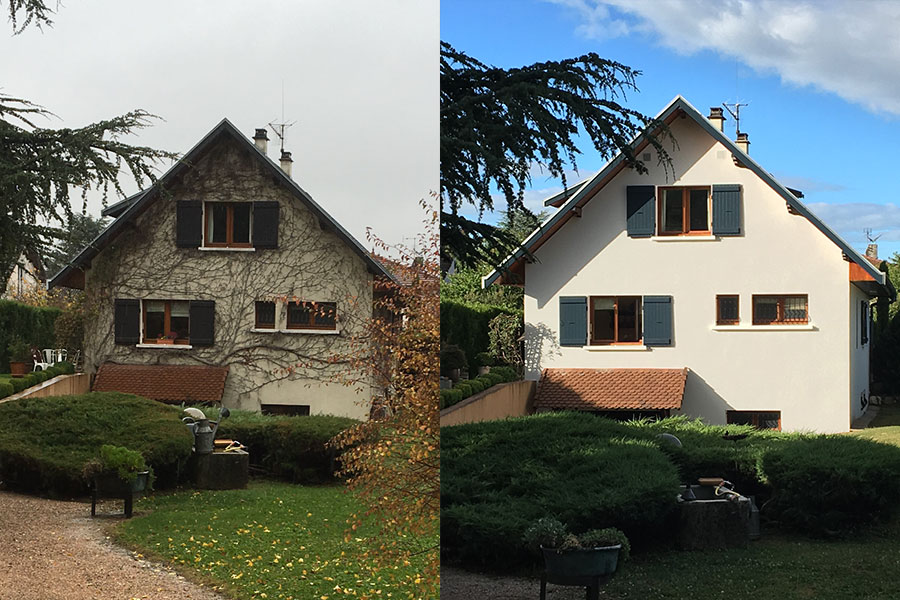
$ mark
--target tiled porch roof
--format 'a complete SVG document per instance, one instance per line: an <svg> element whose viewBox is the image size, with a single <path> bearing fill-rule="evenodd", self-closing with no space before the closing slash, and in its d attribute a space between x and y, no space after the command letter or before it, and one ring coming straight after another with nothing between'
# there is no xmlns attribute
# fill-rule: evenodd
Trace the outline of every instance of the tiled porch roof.
<svg viewBox="0 0 900 600"><path fill-rule="evenodd" d="M133 394L168 403L194 403L221 402L225 381L228 371L227 367L167 365L131 365L106 362L101 365L94 382L93 391L114 391Z"/></svg>
<svg viewBox="0 0 900 600"><path fill-rule="evenodd" d="M598 411L613 410L656 410L679 409L682 404L687 373L687 369L642 369L621 368L617 369L544 369L535 400L535 409Z"/></svg>

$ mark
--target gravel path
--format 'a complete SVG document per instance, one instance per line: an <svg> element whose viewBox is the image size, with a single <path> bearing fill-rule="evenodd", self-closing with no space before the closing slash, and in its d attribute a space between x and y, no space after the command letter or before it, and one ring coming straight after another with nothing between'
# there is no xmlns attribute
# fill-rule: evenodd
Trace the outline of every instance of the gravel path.
<svg viewBox="0 0 900 600"><path fill-rule="evenodd" d="M90 519L90 504L49 500L0 491L0 600L224 600L221 596L204 587L193 584L164 567L142 559L130 552L112 544L104 533L103 526L117 519L112 514L122 512L122 502L103 502L98 507L98 518Z"/></svg>
<svg viewBox="0 0 900 600"><path fill-rule="evenodd" d="M538 600L540 592L540 577L529 578L492 576L471 572L448 566L441 566L441 600L472 600L479 599L502 600ZM559 586L547 584L547 600L583 600L585 596L585 588Z"/></svg>

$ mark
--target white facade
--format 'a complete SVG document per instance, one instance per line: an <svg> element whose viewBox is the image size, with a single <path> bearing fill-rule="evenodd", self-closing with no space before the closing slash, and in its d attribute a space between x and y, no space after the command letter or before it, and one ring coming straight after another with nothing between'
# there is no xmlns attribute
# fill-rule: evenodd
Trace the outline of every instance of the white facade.
<svg viewBox="0 0 900 600"><path fill-rule="evenodd" d="M727 147L692 118L676 118L669 126L680 147L672 152L675 179L656 164L655 155L644 161L650 169L649 175L640 175L631 169L622 169L583 206L580 217L570 219L534 251L535 262L525 263L526 379L537 380L546 368L690 368L681 412L715 424L725 424L727 411L780 411L782 430L848 431L851 420L862 414L868 393L869 344L861 344L861 303L871 298L849 281L849 264L842 256L842 249L806 217L789 213L784 197L751 169L735 164L732 147ZM742 232L737 236L629 237L626 230L626 186L651 184L669 186L711 186L717 184L741 184ZM648 347L638 344L560 346L560 297L645 296L672 296L672 345ZM753 325L753 295L808 295L808 324L799 325ZM717 294L739 295L739 325L717 326Z"/></svg>
<svg viewBox="0 0 900 600"><path fill-rule="evenodd" d="M41 269L30 260L25 251L23 251L12 268L4 292L0 297L6 299L21 299L30 293L46 288L46 283L42 280Z"/></svg>

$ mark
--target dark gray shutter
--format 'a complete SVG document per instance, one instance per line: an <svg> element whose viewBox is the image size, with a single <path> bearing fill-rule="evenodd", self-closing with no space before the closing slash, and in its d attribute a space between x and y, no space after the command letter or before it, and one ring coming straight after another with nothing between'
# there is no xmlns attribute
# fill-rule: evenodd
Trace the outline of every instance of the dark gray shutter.
<svg viewBox="0 0 900 600"><path fill-rule="evenodd" d="M260 201L253 203L253 234L252 242L255 248L278 248L279 203L274 201Z"/></svg>
<svg viewBox="0 0 900 600"><path fill-rule="evenodd" d="M560 346L582 346L586 344L587 338L587 297L559 297L560 328Z"/></svg>
<svg viewBox="0 0 900 600"><path fill-rule="evenodd" d="M630 237L648 237L655 234L655 218L656 214L655 203L655 187L651 185L643 185L641 186L627 186L626 194L627 214L627 232Z"/></svg>
<svg viewBox="0 0 900 600"><path fill-rule="evenodd" d="M645 296L643 300L644 324L644 336L643 341L645 346L672 346L673 332L672 296Z"/></svg>
<svg viewBox="0 0 900 600"><path fill-rule="evenodd" d="M140 301L136 299L114 299L114 340L115 344L136 344L140 342L140 326L141 316Z"/></svg>
<svg viewBox="0 0 900 600"><path fill-rule="evenodd" d="M176 202L176 246L196 248L202 244L202 231L203 227L202 218L202 202L194 200L185 200Z"/></svg>
<svg viewBox="0 0 900 600"><path fill-rule="evenodd" d="M712 189L713 235L740 235L742 231L741 208L741 184L729 184L727 185L713 185Z"/></svg>
<svg viewBox="0 0 900 600"><path fill-rule="evenodd" d="M214 325L215 301L191 301L189 311L189 336L191 345L202 346L210 346L214 344Z"/></svg>
<svg viewBox="0 0 900 600"><path fill-rule="evenodd" d="M861 301L860 306L860 313L861 317L860 321L861 329L861 345L864 345L868 343L868 327L869 323L868 312L868 303L865 301Z"/></svg>

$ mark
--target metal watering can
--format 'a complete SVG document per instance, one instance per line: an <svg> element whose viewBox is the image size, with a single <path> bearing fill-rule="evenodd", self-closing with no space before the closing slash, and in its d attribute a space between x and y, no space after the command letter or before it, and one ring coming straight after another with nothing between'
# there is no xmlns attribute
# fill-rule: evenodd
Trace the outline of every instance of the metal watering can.
<svg viewBox="0 0 900 600"><path fill-rule="evenodd" d="M213 421L209 420L204 413L198 409L190 407L183 410L187 415L182 420L191 431L194 436L194 452L198 454L209 454L213 452L215 435L220 422L229 416L230 412L228 408L223 408L220 412L219 421Z"/></svg>

